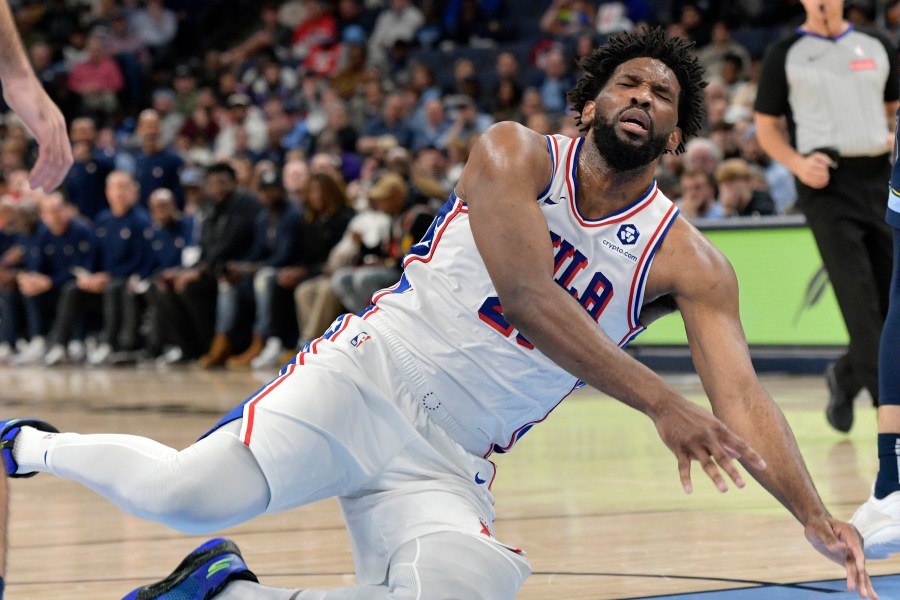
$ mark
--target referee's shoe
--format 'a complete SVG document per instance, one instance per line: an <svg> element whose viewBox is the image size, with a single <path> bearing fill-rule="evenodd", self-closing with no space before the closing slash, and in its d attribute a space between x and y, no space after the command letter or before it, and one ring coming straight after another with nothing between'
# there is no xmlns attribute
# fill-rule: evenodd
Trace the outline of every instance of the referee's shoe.
<svg viewBox="0 0 900 600"><path fill-rule="evenodd" d="M825 376L829 394L829 400L826 409L826 417L830 425L837 430L844 433L849 432L852 427L854 420L854 409L853 402L856 395L850 393L843 389L838 381L834 363L830 363L826 370Z"/></svg>
<svg viewBox="0 0 900 600"><path fill-rule="evenodd" d="M212 598L226 587L231 581L242 580L258 582L257 578L247 567L236 544L230 540L223 538L215 538L204 543L188 555L168 577L156 583L138 588L129 593L123 600L204 600Z"/></svg>

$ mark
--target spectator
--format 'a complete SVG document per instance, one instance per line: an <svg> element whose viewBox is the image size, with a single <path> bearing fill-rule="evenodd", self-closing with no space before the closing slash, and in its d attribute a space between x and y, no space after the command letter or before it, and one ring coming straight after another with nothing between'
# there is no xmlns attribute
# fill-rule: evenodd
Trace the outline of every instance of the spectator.
<svg viewBox="0 0 900 600"><path fill-rule="evenodd" d="M152 226L149 232L149 242L151 261L151 276L143 279L131 278L125 296L121 341L123 348L139 348L141 333L145 334L144 348L146 357L158 357L164 354L164 340L160 334L167 329L155 308L159 304L150 299L158 290L153 284L153 277L168 270L180 268L183 264L183 252L193 245L195 224L192 216L180 214L173 194L167 188L157 188L148 199Z"/></svg>
<svg viewBox="0 0 900 600"><path fill-rule="evenodd" d="M19 340L24 344L24 309L21 295L16 280L19 274L24 269L29 247L37 226L37 218L34 205L30 200L18 202L5 197L0 203L0 218L2 225L0 232L0 363L9 361Z"/></svg>
<svg viewBox="0 0 900 600"><path fill-rule="evenodd" d="M424 235L434 216L421 205L408 206L407 186L402 177L392 172L382 177L368 193L373 208L391 217L390 235L377 247L361 247L361 255L355 266L341 268L334 272L331 282L335 293L345 307L352 312L359 312L367 306L373 294L380 289L388 287L398 281L401 273L401 259L410 246Z"/></svg>
<svg viewBox="0 0 900 600"><path fill-rule="evenodd" d="M47 351L46 338L54 324L63 287L74 279L73 270L87 270L94 261L95 244L93 235L86 226L73 219L74 209L68 205L59 192L40 196L38 201L39 213L42 224L38 229L29 250L24 271L17 276L17 282L24 299L29 343L13 359L13 364L31 364L42 359ZM77 343L70 346L69 355L74 359L84 358L84 344Z"/></svg>
<svg viewBox="0 0 900 600"><path fill-rule="evenodd" d="M493 123L493 118L489 115L480 111L476 103L471 97L463 95L449 97L444 101L453 120L453 124L438 141L437 145L441 147L448 147L456 141L467 144L475 137L479 135Z"/></svg>
<svg viewBox="0 0 900 600"><path fill-rule="evenodd" d="M300 60L304 68L309 71L328 76L333 75L336 71L339 54L337 22L330 12L324 0L304 0L305 15L303 21L293 30L291 51L294 58Z"/></svg>
<svg viewBox="0 0 900 600"><path fill-rule="evenodd" d="M90 35L87 40L85 59L74 66L69 75L68 88L80 97L83 111L108 116L118 108L118 94L124 87L124 79L120 68L116 62L105 53L102 40L97 35Z"/></svg>
<svg viewBox="0 0 900 600"><path fill-rule="evenodd" d="M794 176L787 167L769 158L760 145L756 136L755 126L751 124L742 133L739 141L740 157L752 164L762 168L769 192L775 204L777 214L784 214L791 209L797 198L797 190Z"/></svg>
<svg viewBox="0 0 900 600"><path fill-rule="evenodd" d="M283 183L288 201L292 203L302 211L305 201L305 195L310 176L310 171L308 166L304 160L298 159L292 159L285 163L282 175Z"/></svg>
<svg viewBox="0 0 900 600"><path fill-rule="evenodd" d="M434 98L425 103L423 114L423 119L420 125L414 129L412 148L418 150L430 146L438 146L445 137L452 124L446 116L443 103L440 98Z"/></svg>
<svg viewBox="0 0 900 600"><path fill-rule="evenodd" d="M520 107L523 95L523 92L517 81L507 78L499 80L495 96L496 100L495 109L493 115L495 122L510 121L523 122L524 120Z"/></svg>
<svg viewBox="0 0 900 600"><path fill-rule="evenodd" d="M724 161L716 170L715 177L718 185L719 201L725 217L744 216L770 216L776 214L775 205L770 195L764 191L754 189L751 179L751 173L747 162L739 158L733 158Z"/></svg>
<svg viewBox="0 0 900 600"><path fill-rule="evenodd" d="M553 114L562 114L566 107L566 93L575 84L567 69L567 63L562 48L553 48L546 54L543 69L544 76L540 88L543 105L547 112Z"/></svg>
<svg viewBox="0 0 900 600"><path fill-rule="evenodd" d="M220 317L225 321L229 315L220 315L215 312L217 291L220 284L225 288L229 283L223 278L226 262L245 259L253 244L254 226L258 204L256 197L236 191L236 176L233 168L226 163L216 163L207 170L205 187L209 203L203 215L199 247L200 253L199 260L183 268L163 271L157 279L158 293L153 296L161 321L167 329L163 336L164 343L177 348L169 355L172 361L196 358L206 350L201 366L209 367L223 364L231 353L231 343L226 332L215 326Z"/></svg>
<svg viewBox="0 0 900 600"><path fill-rule="evenodd" d="M409 0L389 0L389 5L377 17L373 31L369 38L368 55L370 64L383 69L387 64L388 53L398 40L410 43L414 41L416 33L424 23L424 17L421 11Z"/></svg>
<svg viewBox="0 0 900 600"><path fill-rule="evenodd" d="M174 111L180 114L186 119L190 118L196 108L199 104L199 98L200 94L197 85L197 79L192 68L183 64L176 67L173 76L173 87L175 94L173 102L173 107Z"/></svg>
<svg viewBox="0 0 900 600"><path fill-rule="evenodd" d="M406 122L405 107L402 95L395 93L389 95L385 100L380 118L375 119L366 126L357 144L358 151L365 154L371 152L378 144L380 139L391 136L398 145L408 147L412 144L413 132Z"/></svg>
<svg viewBox="0 0 900 600"><path fill-rule="evenodd" d="M146 0L145 6L134 11L130 18L130 27L144 43L151 55L153 64L155 68L168 66L172 62L174 48L173 44L178 28L178 22L177 17L173 11L165 7L163 0Z"/></svg>
<svg viewBox="0 0 900 600"><path fill-rule="evenodd" d="M106 178L115 168L114 161L103 152L96 148L97 132L94 121L86 116L72 120L70 128L70 139L72 143L74 162L64 182L64 187L69 200L82 216L93 221L97 214L108 207L105 195Z"/></svg>
<svg viewBox="0 0 900 600"><path fill-rule="evenodd" d="M102 39L106 53L116 61L120 68L124 79L125 89L124 97L129 108L138 109L143 99L145 73L151 66L151 57L142 39L133 32L124 12L120 10L112 14L109 27Z"/></svg>
<svg viewBox="0 0 900 600"><path fill-rule="evenodd" d="M260 18L259 27L247 38L223 52L220 58L221 62L226 65L239 65L251 57L265 51L271 52L274 57L281 63L290 59L293 33L292 29L278 21L278 13L277 2L264 2L260 9Z"/></svg>
<svg viewBox="0 0 900 600"><path fill-rule="evenodd" d="M214 154L219 159L235 155L237 131L242 128L247 136L249 149L255 152L262 152L268 144L268 130L263 113L259 108L253 105L250 98L247 94L239 92L229 95L226 102L228 110L227 122L223 125L214 143Z"/></svg>
<svg viewBox="0 0 900 600"><path fill-rule="evenodd" d="M712 177L723 158L722 151L713 141L708 138L697 137L692 139L686 144L683 161L686 170L700 170Z"/></svg>
<svg viewBox="0 0 900 600"><path fill-rule="evenodd" d="M44 359L44 364L50 366L60 363L66 356L69 343L83 334L75 331L87 326L86 315L90 312L99 312L102 316L102 328L98 346L86 355L90 365L103 365L114 350L120 349L119 340L127 282L133 274L141 278L148 276L152 265L149 245L144 232L150 228L149 214L137 204L138 196L137 184L130 174L114 170L107 178L105 192L110 209L98 215L95 227L95 248L92 258L83 269L76 269L75 278L62 286L57 319L49 339L50 348ZM79 359L81 352L70 352L69 359Z"/></svg>
<svg viewBox="0 0 900 600"><path fill-rule="evenodd" d="M256 312L250 346L242 353L227 359L226 364L229 368L249 368L252 361L261 355L266 363L280 356L286 341L289 346L296 344L296 332L289 341L284 339L291 335L280 331L276 334L278 324L273 322L273 309L276 302L276 285L279 270L287 267L297 254L296 248L301 239L300 233L301 215L298 207L287 200L280 178L274 171L265 171L261 174L259 195L262 202L262 208L257 216L254 246L247 261L233 261L226 263L226 276L233 281L246 281L252 284Z"/></svg>
<svg viewBox="0 0 900 600"><path fill-rule="evenodd" d="M737 77L743 79L749 75L750 56L746 49L740 44L734 41L731 36L731 29L725 21L716 21L711 28L711 39L710 43L700 48L697 54L698 59L704 68L708 79L721 78L723 65L728 55L736 56L741 67Z"/></svg>
<svg viewBox="0 0 900 600"><path fill-rule="evenodd" d="M680 178L681 198L676 202L683 216L689 219L704 218L708 219L721 218L724 214L722 206L717 202L711 176L705 170L687 169L682 174Z"/></svg>
<svg viewBox="0 0 900 600"><path fill-rule="evenodd" d="M595 20L595 9L592 3L582 0L552 0L549 7L545 11L540 20L540 28L545 34L558 39L572 37L592 28Z"/></svg>
<svg viewBox="0 0 900 600"><path fill-rule="evenodd" d="M159 143L164 147L169 147L173 145L178 134L181 130L186 120L184 116L175 110L175 94L173 90L166 88L158 88L152 93L151 108L156 111L160 121L160 136Z"/></svg>
<svg viewBox="0 0 900 600"><path fill-rule="evenodd" d="M180 208L184 206L184 197L180 181L180 172L184 164L183 160L172 150L162 145L161 140L161 121L158 113L152 109L145 109L139 116L136 133L140 140L140 150L136 153L134 174L139 184L140 204L146 208L149 195L156 189L163 187L169 189L175 196Z"/></svg>

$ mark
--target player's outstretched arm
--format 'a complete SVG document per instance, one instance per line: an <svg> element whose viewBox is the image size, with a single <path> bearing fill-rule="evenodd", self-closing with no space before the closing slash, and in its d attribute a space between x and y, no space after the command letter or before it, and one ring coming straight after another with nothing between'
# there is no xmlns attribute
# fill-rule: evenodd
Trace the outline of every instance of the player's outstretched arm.
<svg viewBox="0 0 900 600"><path fill-rule="evenodd" d="M457 189L458 194L468 202L470 223L477 246L499 296L505 318L547 356L576 377L650 416L664 441L677 457L682 483L687 492L691 490L690 463L697 460L721 490L726 485L719 469L723 469L739 485L744 485L730 457L743 457L761 469L765 466L755 451L710 413L680 397L657 375L628 355L606 336L591 317L571 295L553 281L553 253L548 226L535 199L550 179L550 161L545 138L514 123L501 123L488 130L474 147Z"/></svg>
<svg viewBox="0 0 900 600"><path fill-rule="evenodd" d="M754 464L743 461L750 473L804 525L806 537L819 552L846 568L848 589L857 590L861 597L876 598L866 567L861 536L852 525L834 519L823 504L815 488L786 419L760 383L752 366L746 341L739 317L737 279L726 258L682 218L673 227L655 260L650 285L671 289L683 317L694 362L715 414L760 453L769 467L760 471Z"/></svg>
<svg viewBox="0 0 900 600"><path fill-rule="evenodd" d="M41 186L47 193L60 185L73 161L65 120L60 110L51 100L36 77L25 53L6 0L0 0L0 80L6 102L34 135L39 147L38 159L30 173L29 182L33 190Z"/></svg>

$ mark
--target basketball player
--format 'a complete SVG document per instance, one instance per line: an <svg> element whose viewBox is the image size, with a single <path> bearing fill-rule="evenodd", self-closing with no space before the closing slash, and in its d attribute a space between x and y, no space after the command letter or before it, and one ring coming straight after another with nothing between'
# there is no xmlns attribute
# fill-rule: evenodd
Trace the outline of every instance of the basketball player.
<svg viewBox="0 0 900 600"><path fill-rule="evenodd" d="M0 2L0 80L5 101L29 129L38 143L39 149L38 159L30 172L29 183L34 190L41 186L48 193L60 185L73 161L65 121L61 112L48 96L41 83L36 77L24 50L13 20L8 2L4 0Z"/></svg>
<svg viewBox="0 0 900 600"><path fill-rule="evenodd" d="M138 436L58 434L44 421L17 420L0 423L5 466L14 477L45 471L83 483L130 513L191 533L211 531L331 496L339 497L352 541L358 586L327 591L269 588L258 584L231 541L212 539L188 556L168 579L133 591L127 598L184 598L313 600L447 598L511 600L531 570L522 552L495 539L490 485L495 473L489 454L507 451L582 381L647 414L676 458L683 487L691 492L691 462L696 460L721 491L727 490L723 469L739 488L745 484L733 461L734 457L804 524L806 537L820 553L846 567L848 586L864 597L876 597L866 570L861 538L853 526L832 518L816 493L786 421L755 376L739 320L737 283L730 265L657 189L652 173L662 153L681 151L683 140L698 131L702 117L702 71L685 41L654 30L614 37L583 64L587 74L569 95L586 137L543 136L511 122L490 128L474 147L459 184L421 242L409 251L399 283L375 295L371 306L358 315L342 315L320 339L306 345L275 379L227 416L200 441L180 452ZM716 416L679 397L659 377L620 350L643 329L647 310L675 305L682 312L696 365Z"/></svg>
<svg viewBox="0 0 900 600"><path fill-rule="evenodd" d="M38 159L30 172L29 183L32 189L42 188L46 192L50 192L60 185L73 161L66 125L62 113L49 97L36 76L25 52L13 19L7 0L0 0L0 82L6 102L33 134L39 145ZM6 540L8 504L8 491L6 480L0 482L0 598L3 597L7 545Z"/></svg>
<svg viewBox="0 0 900 600"><path fill-rule="evenodd" d="M870 558L885 558L900 551L900 454L900 271L900 162L896 159L900 148L900 127L894 145L894 161L888 198L887 221L893 228L893 267L889 306L880 341L878 381L879 385L878 430L877 444L879 460L879 470L869 499L856 511L851 520L864 536L866 555Z"/></svg>

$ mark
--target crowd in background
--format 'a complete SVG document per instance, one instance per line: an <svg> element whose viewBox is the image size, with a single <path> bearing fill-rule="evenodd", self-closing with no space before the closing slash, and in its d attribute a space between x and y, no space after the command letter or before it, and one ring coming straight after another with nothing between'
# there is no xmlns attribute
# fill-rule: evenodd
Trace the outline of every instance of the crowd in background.
<svg viewBox="0 0 900 600"><path fill-rule="evenodd" d="M688 142L684 155L665 154L657 174L658 187L690 218L757 217L789 213L796 196L792 174L761 151L752 122L755 81L766 45L799 23L804 12L798 2L767 0L736 2L657 0L289 0L284 2L156 0L13 1L14 14L38 77L68 118L75 163L59 193L43 194L29 190L26 176L36 148L10 111L0 123L0 360L16 364L109 363L198 361L203 367L265 368L322 334L340 312L364 310L373 293L398 281L403 254L426 230L460 175L473 140L494 122L513 119L542 134L580 135L567 109L566 92L579 77L578 61L613 33L650 24L665 24L670 34L692 38L708 75L704 134ZM877 26L896 41L900 26L900 2L846 2L847 17L855 24Z"/></svg>

